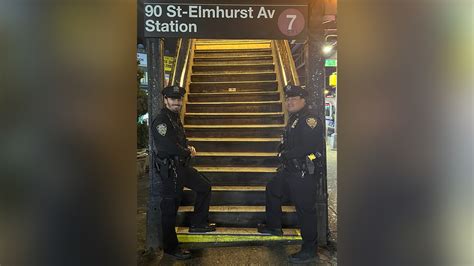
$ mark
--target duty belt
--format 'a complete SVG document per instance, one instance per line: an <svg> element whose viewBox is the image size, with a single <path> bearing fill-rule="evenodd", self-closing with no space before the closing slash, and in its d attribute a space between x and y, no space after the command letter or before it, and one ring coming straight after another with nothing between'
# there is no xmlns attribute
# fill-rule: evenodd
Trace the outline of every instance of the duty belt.
<svg viewBox="0 0 474 266"><path fill-rule="evenodd" d="M308 155L303 158L296 159L296 158L290 160L285 163L288 164L301 173L301 177L304 178L306 174L313 175L315 171L315 159L319 159L322 155L318 152L314 153L312 153Z"/></svg>
<svg viewBox="0 0 474 266"><path fill-rule="evenodd" d="M160 159L159 157L155 157L156 166L159 174L163 180L163 181L169 178L170 178L169 173L170 168L174 174L171 177L173 181L175 187L175 191L177 191L177 180L176 163L175 159L166 158Z"/></svg>

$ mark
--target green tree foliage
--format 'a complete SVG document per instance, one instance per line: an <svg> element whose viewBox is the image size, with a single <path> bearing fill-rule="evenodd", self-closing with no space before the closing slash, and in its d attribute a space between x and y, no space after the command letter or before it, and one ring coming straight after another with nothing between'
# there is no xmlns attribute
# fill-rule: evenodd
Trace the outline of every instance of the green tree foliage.
<svg viewBox="0 0 474 266"><path fill-rule="evenodd" d="M148 144L148 126L146 122L140 123L138 120L139 117L147 113L148 109L148 96L146 91L140 88L140 79L143 79L144 73L138 66L139 62L137 59L137 148L140 149L147 148Z"/></svg>

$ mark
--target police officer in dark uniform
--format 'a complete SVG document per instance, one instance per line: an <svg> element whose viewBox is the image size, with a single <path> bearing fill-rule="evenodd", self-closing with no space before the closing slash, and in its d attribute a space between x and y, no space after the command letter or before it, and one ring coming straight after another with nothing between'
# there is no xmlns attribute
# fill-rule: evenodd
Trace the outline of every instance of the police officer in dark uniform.
<svg viewBox="0 0 474 266"><path fill-rule="evenodd" d="M258 224L258 232L265 234L283 236L281 219L282 213L281 207L284 200L289 198L295 205L298 219L301 229L303 244L299 252L289 256L289 261L293 263L308 263L317 261L319 257L315 254L317 246L316 176L319 172L321 152L324 148L323 143L324 134L322 121L319 120L314 112L310 110L306 104L307 91L299 86L287 85L285 91L287 109L290 115L279 150L281 165L277 173L266 186L266 224Z"/></svg>
<svg viewBox="0 0 474 266"><path fill-rule="evenodd" d="M162 198L160 203L163 241L163 248L164 252L178 259L187 259L191 257L190 252L179 248L177 236L175 230L177 210L180 204L180 200L184 185L185 186L196 192L194 211L189 232L201 233L215 231L215 225L208 223L209 206L211 197L211 185L209 180L195 169L189 166L189 160L196 155L196 151L194 147L188 145L183 126L181 122L179 113L182 105L182 98L185 93L185 89L178 86L168 86L162 90L164 98L164 107L156 117L152 123L151 130L155 145L154 156L156 163L157 171L162 184L161 189Z"/></svg>

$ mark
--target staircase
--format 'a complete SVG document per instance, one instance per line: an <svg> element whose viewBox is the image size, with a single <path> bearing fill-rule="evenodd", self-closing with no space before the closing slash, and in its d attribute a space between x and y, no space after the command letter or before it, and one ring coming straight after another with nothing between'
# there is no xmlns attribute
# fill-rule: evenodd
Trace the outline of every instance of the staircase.
<svg viewBox="0 0 474 266"><path fill-rule="evenodd" d="M193 209L194 192L185 189L177 219L178 229L178 236L181 242L223 242L246 241L280 241L299 240L299 230L293 229L297 225L295 209L290 203L283 207L283 222L285 235L283 237L263 236L257 233L256 224L265 220L265 185L275 173L278 162L276 153L284 127L285 119L282 103L282 96L275 67L276 59L272 50L271 41L247 40L196 40L194 52L191 56L191 71L183 121L186 133L191 145L195 146L198 153L193 162L194 167L212 180L212 198L210 210L210 221L216 223L218 227L216 232L205 234L188 234L187 230Z"/></svg>

